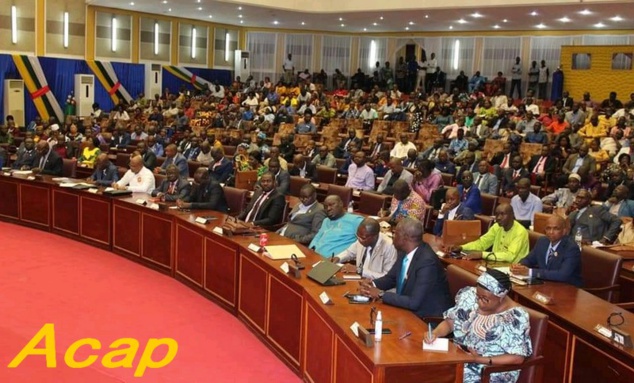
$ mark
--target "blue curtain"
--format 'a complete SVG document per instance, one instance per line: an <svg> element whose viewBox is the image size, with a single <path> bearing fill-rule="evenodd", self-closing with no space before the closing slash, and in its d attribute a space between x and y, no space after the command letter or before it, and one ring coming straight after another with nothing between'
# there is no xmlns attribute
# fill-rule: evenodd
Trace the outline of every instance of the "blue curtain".
<svg viewBox="0 0 634 383"><path fill-rule="evenodd" d="M222 70L202 68L186 68L197 76L202 78L208 81L213 82L217 80L220 85L229 86L232 80L232 72L228 70ZM194 90L193 85L185 82L163 69L162 74L162 89L168 88L172 94L178 92L181 86L185 85L187 89Z"/></svg>
<svg viewBox="0 0 634 383"><path fill-rule="evenodd" d="M141 64L122 63L112 62L112 66L116 75L121 83L126 89L132 98L134 99L142 92L144 92L145 86L145 66ZM103 87L102 89L109 99L111 99ZM103 107L100 103L100 105L104 111L109 109L103 109ZM113 105L111 101L109 105Z"/></svg>
<svg viewBox="0 0 634 383"><path fill-rule="evenodd" d="M8 79L22 79L14 63L11 55L0 54L0 115L2 119L0 122L0 124L4 124L6 118L4 108L4 81ZM35 109L33 104L28 95L28 93L25 88L25 104L26 108L30 105L32 109ZM28 115L25 117L27 121L30 121Z"/></svg>

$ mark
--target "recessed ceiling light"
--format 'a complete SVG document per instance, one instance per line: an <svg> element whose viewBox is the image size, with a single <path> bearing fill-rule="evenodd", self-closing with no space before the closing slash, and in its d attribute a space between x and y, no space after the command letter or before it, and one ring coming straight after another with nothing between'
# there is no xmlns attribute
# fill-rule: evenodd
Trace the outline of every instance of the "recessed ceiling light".
<svg viewBox="0 0 634 383"><path fill-rule="evenodd" d="M196 8L200 11L201 11L204 9L201 7Z"/></svg>
<svg viewBox="0 0 634 383"><path fill-rule="evenodd" d="M162 2L163 4L167 4L168 1L167 0L163 0Z"/></svg>
<svg viewBox="0 0 634 383"><path fill-rule="evenodd" d="M136 4L134 2L130 2L130 5L133 6Z"/></svg>
<svg viewBox="0 0 634 383"><path fill-rule="evenodd" d="M563 16L565 17L563 17L559 19L558 20L563 23L567 23L571 21L571 19L567 17Z"/></svg>
<svg viewBox="0 0 634 383"><path fill-rule="evenodd" d="M341 17L339 17L339 21L343 21L343 18Z"/></svg>
<svg viewBox="0 0 634 383"><path fill-rule="evenodd" d="M240 24L243 24L244 21L242 20L240 20Z"/></svg>
<svg viewBox="0 0 634 383"><path fill-rule="evenodd" d="M594 27L598 28L602 28L606 26L606 25L601 22L594 24Z"/></svg>
<svg viewBox="0 0 634 383"><path fill-rule="evenodd" d="M502 21L503 23L507 23L508 21L508 19L503 19Z"/></svg>
<svg viewBox="0 0 634 383"><path fill-rule="evenodd" d="M379 19L382 20L385 18L382 16L381 15Z"/></svg>
<svg viewBox="0 0 634 383"><path fill-rule="evenodd" d="M590 15L593 13L590 10L586 9L583 10L578 12L579 14L584 15Z"/></svg>
<svg viewBox="0 0 634 383"><path fill-rule="evenodd" d="M169 7L168 12L171 12L173 10L170 8Z"/></svg>
<svg viewBox="0 0 634 383"><path fill-rule="evenodd" d="M535 26L535 27L539 29L544 29L548 27L545 24L541 23Z"/></svg>
<svg viewBox="0 0 634 383"><path fill-rule="evenodd" d="M474 13L470 15L474 18L482 18L483 16L483 15L477 12Z"/></svg>
<svg viewBox="0 0 634 383"><path fill-rule="evenodd" d="M367 31L367 28L363 28L363 31Z"/></svg>
<svg viewBox="0 0 634 383"><path fill-rule="evenodd" d="M302 20L301 25L305 25L305 21L304 23Z"/></svg>
<svg viewBox="0 0 634 383"><path fill-rule="evenodd" d="M609 19L616 22L624 20L623 19L623 18L617 15L618 16L615 16Z"/></svg>
<svg viewBox="0 0 634 383"><path fill-rule="evenodd" d="M242 7L240 6L239 5L238 10L242 10Z"/></svg>
<svg viewBox="0 0 634 383"><path fill-rule="evenodd" d="M451 24L449 27L450 30L454 28L453 27Z"/></svg>
<svg viewBox="0 0 634 383"><path fill-rule="evenodd" d="M345 23L344 25L343 23L339 26L344 27L345 27Z"/></svg>
<svg viewBox="0 0 634 383"><path fill-rule="evenodd" d="M429 18L429 14L428 16L426 13L425 18Z"/></svg>
<svg viewBox="0 0 634 383"><path fill-rule="evenodd" d="M242 18L244 16L240 14L239 13L238 18Z"/></svg>
<svg viewBox="0 0 634 383"><path fill-rule="evenodd" d="M211 15L209 15L208 18L213 18L213 16Z"/></svg>
<svg viewBox="0 0 634 383"><path fill-rule="evenodd" d="M529 14L532 16L537 16L538 14L538 12L536 11L534 11Z"/></svg>
<svg viewBox="0 0 634 383"><path fill-rule="evenodd" d="M415 22L411 21L407 24L412 25L414 25L414 23Z"/></svg>
<svg viewBox="0 0 634 383"><path fill-rule="evenodd" d="M499 24L498 26L497 24L493 26L494 29L498 29L501 28Z"/></svg>
<svg viewBox="0 0 634 383"><path fill-rule="evenodd" d="M467 21L463 19L459 19L457 22L460 24L464 24L468 22Z"/></svg>
<svg viewBox="0 0 634 383"><path fill-rule="evenodd" d="M274 21L273 22L274 25L278 25L280 23L276 20Z"/></svg>
<svg viewBox="0 0 634 383"><path fill-rule="evenodd" d="M377 26L379 24L375 22L374 21L373 26Z"/></svg>
<svg viewBox="0 0 634 383"><path fill-rule="evenodd" d="M202 0L197 0L197 3L200 3L201 1Z"/></svg>
<svg viewBox="0 0 634 383"><path fill-rule="evenodd" d="M410 28L409 27L405 27L405 30L409 30Z"/></svg>

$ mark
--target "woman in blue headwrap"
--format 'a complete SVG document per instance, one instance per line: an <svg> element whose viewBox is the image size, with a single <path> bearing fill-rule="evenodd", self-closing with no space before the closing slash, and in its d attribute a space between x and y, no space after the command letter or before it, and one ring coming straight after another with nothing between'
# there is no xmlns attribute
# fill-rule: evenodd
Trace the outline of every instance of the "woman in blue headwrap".
<svg viewBox="0 0 634 383"><path fill-rule="evenodd" d="M523 363L524 359L532 354L529 317L528 313L508 296L511 286L509 276L495 269L489 269L478 278L476 287L466 287L460 290L456 296L456 305L444 313L444 319L429 337L425 337L426 342L432 342L437 337L443 337L453 332L455 342L466 347L473 357L473 361L464 365L464 382L471 383L480 382L481 372L485 365L502 365ZM519 376L519 371L491 374L491 383L515 383Z"/></svg>

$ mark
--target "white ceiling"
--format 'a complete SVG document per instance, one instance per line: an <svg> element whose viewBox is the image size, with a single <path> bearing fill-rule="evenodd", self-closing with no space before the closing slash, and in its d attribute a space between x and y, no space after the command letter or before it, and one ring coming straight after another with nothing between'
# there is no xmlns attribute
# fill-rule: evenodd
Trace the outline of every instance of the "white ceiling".
<svg viewBox="0 0 634 383"><path fill-rule="evenodd" d="M634 29L634 8L632 0L624 1L588 0L574 4L544 5L527 6L525 0L519 0L521 6L472 7L443 9L390 10L367 12L323 13L301 12L264 6L247 5L215 0L85 0L88 4L220 23L253 28L305 29L312 31L330 31L354 33L399 32L522 31L579 30L608 31L612 29ZM297 1L303 7L311 6L310 0ZM390 5L390 0L382 0L387 9ZM262 2L279 5L274 0ZM497 2L489 0L489 4ZM541 0L534 1L543 4Z"/></svg>

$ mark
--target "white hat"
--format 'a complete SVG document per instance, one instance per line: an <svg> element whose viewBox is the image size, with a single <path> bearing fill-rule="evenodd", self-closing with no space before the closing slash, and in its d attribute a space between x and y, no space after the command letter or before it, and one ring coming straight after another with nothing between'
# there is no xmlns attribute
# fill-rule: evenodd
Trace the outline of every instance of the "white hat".
<svg viewBox="0 0 634 383"><path fill-rule="evenodd" d="M58 131L59 129L59 125L57 124L54 124L50 125L51 132L52 131Z"/></svg>

